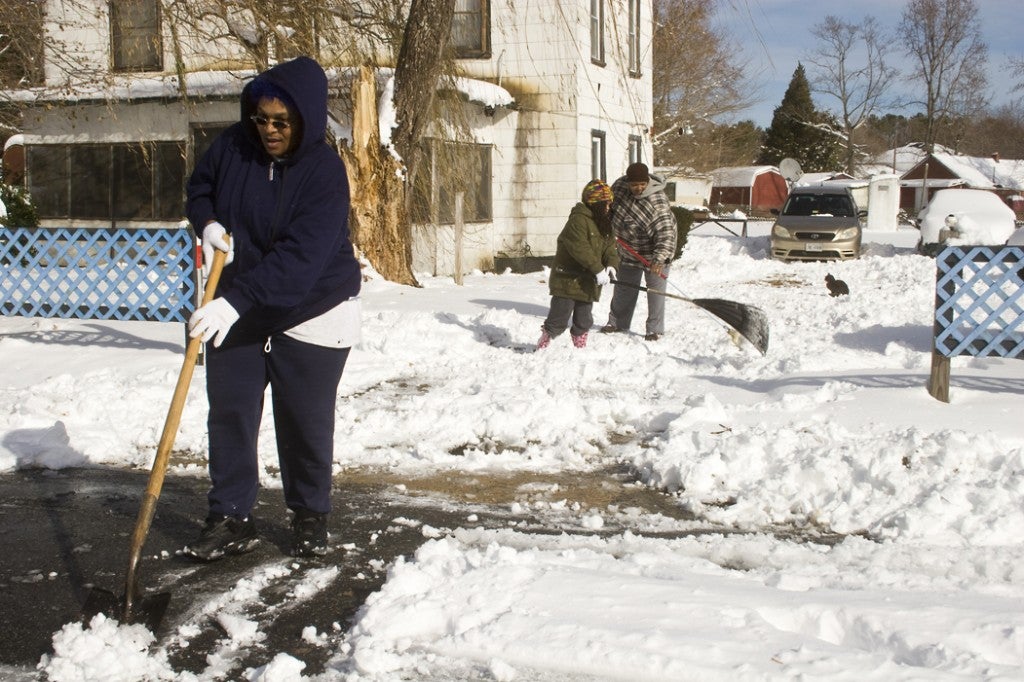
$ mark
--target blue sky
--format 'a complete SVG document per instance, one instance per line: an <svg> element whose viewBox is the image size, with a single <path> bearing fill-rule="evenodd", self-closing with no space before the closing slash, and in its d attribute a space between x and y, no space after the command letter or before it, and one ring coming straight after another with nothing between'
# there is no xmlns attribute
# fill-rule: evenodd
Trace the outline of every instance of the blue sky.
<svg viewBox="0 0 1024 682"><path fill-rule="evenodd" d="M737 43L743 46L741 52L749 62L748 72L760 86L760 102L740 114L738 119L750 119L763 128L770 124L773 111L780 103L798 62L808 65L804 57L815 48L816 40L811 33L812 28L830 14L857 24L866 16L872 16L887 30L895 29L907 2L903 0L725 0L717 20ZM1007 103L1014 95L1006 91L1013 85L1005 81L1006 65L1008 56L1024 57L1024 0L976 0L983 39L989 46L989 77L994 103ZM836 101L814 93L815 104L820 108L831 109ZM895 50L891 59L905 61L902 50ZM996 94L995 90L1000 84L1004 93Z"/></svg>

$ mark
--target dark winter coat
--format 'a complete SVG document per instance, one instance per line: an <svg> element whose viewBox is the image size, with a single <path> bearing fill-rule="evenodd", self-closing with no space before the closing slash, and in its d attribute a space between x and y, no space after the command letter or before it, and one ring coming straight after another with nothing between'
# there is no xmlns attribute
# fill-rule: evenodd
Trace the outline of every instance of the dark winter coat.
<svg viewBox="0 0 1024 682"><path fill-rule="evenodd" d="M613 183L614 201L611 208L610 218L615 235L651 263L662 264L670 263L675 257L678 227L668 199L664 192L665 184L658 176L651 175L647 186L639 197L634 197L628 186L628 180L624 175ZM624 262L635 267L646 267L625 249L622 255Z"/></svg>
<svg viewBox="0 0 1024 682"><path fill-rule="evenodd" d="M235 259L224 271L217 294L224 297L241 316L235 328L260 337L283 331L323 313L360 292L361 272L348 234L349 186L344 163L325 139L327 119L327 79L320 65L310 58L302 57L278 65L260 75L289 95L301 120L301 127L292 130L301 137L288 157L276 160L266 153L251 117L257 109L249 94L251 83L242 90L240 120L219 136L196 166L188 184L187 216L199 234L211 219L220 222L230 234L234 245Z"/></svg>
<svg viewBox="0 0 1024 682"><path fill-rule="evenodd" d="M557 246L549 283L550 295L586 302L596 302L600 299L601 288L596 284L595 275L608 267L618 268L619 258L613 234L602 235L588 206L580 202L574 206L564 227L557 240Z"/></svg>

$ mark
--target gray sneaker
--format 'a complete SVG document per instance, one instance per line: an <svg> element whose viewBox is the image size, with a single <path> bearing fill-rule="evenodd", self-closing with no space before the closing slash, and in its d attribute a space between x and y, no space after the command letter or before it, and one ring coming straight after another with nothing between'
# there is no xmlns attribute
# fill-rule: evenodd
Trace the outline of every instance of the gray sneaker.
<svg viewBox="0 0 1024 682"><path fill-rule="evenodd" d="M222 558L226 555L237 555L252 551L260 542L253 517L248 517L243 519L219 514L210 514L198 539L193 543L183 548L184 554L200 561L214 561Z"/></svg>

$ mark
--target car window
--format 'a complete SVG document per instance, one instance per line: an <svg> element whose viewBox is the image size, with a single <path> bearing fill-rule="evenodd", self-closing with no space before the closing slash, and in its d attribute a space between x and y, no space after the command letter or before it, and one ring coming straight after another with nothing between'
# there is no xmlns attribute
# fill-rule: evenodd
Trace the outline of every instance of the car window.
<svg viewBox="0 0 1024 682"><path fill-rule="evenodd" d="M835 216L844 217L849 217L853 216L853 208L849 197L838 195L822 196L823 202L821 213L829 213Z"/></svg>
<svg viewBox="0 0 1024 682"><path fill-rule="evenodd" d="M816 197L812 195L791 195L787 201L783 211L783 215L798 216L807 216L811 215L816 205Z"/></svg>
<svg viewBox="0 0 1024 682"><path fill-rule="evenodd" d="M783 215L794 216L829 215L840 217L852 217L854 213L852 202L849 196L841 195L828 195L794 194L789 197L783 211Z"/></svg>

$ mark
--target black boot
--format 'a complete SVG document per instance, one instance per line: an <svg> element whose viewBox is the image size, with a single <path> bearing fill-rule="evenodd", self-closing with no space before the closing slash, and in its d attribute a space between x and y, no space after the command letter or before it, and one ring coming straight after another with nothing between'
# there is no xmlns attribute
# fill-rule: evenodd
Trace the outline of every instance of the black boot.
<svg viewBox="0 0 1024 682"><path fill-rule="evenodd" d="M292 522L292 556L301 557L324 556L328 549L327 514L313 512L303 509L297 509Z"/></svg>
<svg viewBox="0 0 1024 682"><path fill-rule="evenodd" d="M197 540L183 549L184 554L202 561L215 561L229 554L234 555L246 553L254 549L260 541L253 518L249 517L243 519L219 514L209 514L206 523Z"/></svg>

